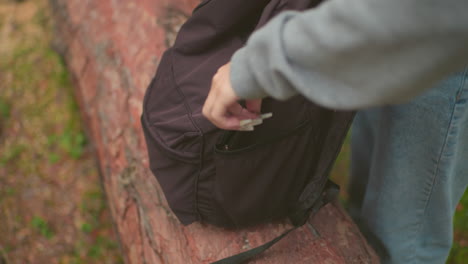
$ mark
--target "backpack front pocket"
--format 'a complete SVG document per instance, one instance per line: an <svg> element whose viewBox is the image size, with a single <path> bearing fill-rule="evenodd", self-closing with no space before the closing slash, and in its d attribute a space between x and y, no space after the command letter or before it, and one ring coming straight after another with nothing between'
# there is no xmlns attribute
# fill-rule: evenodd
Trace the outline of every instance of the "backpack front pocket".
<svg viewBox="0 0 468 264"><path fill-rule="evenodd" d="M267 141L257 143L237 149L231 150L227 147L229 139L222 141L216 146L215 155L216 177L214 187L214 196L216 201L224 210L237 228L281 218L286 216L294 203L296 202L315 167L314 160L316 142L313 131L313 123L309 120L289 131ZM248 132L236 132L240 133L250 133Z"/></svg>

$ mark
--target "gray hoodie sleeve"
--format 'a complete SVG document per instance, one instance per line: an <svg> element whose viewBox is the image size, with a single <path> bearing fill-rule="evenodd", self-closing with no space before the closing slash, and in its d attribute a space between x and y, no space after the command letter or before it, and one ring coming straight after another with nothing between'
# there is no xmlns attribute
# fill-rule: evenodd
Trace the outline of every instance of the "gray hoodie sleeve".
<svg viewBox="0 0 468 264"><path fill-rule="evenodd" d="M279 99L286 99L298 93L323 106L338 109L354 109L403 102L422 92L447 75L462 68L468 61L468 0L329 0L315 9L302 12L285 11L252 35L245 46L233 55L231 62L231 80L235 91L238 96L245 99L269 96Z"/></svg>

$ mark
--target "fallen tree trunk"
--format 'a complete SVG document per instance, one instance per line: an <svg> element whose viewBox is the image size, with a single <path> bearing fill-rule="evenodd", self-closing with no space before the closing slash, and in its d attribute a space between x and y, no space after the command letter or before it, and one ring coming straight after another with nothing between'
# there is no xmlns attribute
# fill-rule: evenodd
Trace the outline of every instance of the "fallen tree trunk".
<svg viewBox="0 0 468 264"><path fill-rule="evenodd" d="M155 177L149 172L147 154L139 119L141 112L141 102L146 88L157 67L161 54L173 41L178 28L189 15L198 0L142 0L138 1L90 0L49 0L53 8L57 32L56 46L63 55L75 82L77 97L100 163L102 179L127 264L158 263L207 263L259 245L279 235L289 227L286 223L271 224L235 232L196 223L186 227L182 226L170 211ZM377 256L367 244L352 221L338 206L330 204L325 207L305 225L289 235L253 263L378 263Z"/></svg>

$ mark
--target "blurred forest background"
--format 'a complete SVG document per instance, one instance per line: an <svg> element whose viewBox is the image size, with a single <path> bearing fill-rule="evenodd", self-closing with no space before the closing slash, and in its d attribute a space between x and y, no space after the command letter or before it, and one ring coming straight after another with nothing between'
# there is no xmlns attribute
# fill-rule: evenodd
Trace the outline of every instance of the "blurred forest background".
<svg viewBox="0 0 468 264"><path fill-rule="evenodd" d="M73 87L63 61L53 48L52 23L46 0L0 0L0 264L53 263L65 264L96 263L123 263L102 189L97 165L91 145L86 138L78 109L73 96ZM468 259L468 193L466 193L456 212L455 225L455 241L448 263L465 263ZM344 147L331 176L342 185L342 200L346 205L346 180L349 163L349 141Z"/></svg>

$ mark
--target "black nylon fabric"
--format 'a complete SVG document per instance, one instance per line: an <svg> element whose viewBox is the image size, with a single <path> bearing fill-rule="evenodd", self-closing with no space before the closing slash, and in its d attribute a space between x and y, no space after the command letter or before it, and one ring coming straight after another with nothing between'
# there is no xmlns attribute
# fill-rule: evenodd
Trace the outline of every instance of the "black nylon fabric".
<svg viewBox="0 0 468 264"><path fill-rule="evenodd" d="M319 210L323 206L330 202L334 201L338 196L339 190L339 186L332 182L328 181L323 191L321 199L318 199L314 205L306 211L296 212L296 214L291 215L290 219L294 227L286 231L282 234L268 242L259 246L254 248L229 257L222 259L212 263L213 264L241 264L253 259L267 250L289 234L306 223L308 219L310 214L313 214Z"/></svg>
<svg viewBox="0 0 468 264"><path fill-rule="evenodd" d="M302 212L308 212L320 198L328 179L328 173L335 159L353 117L353 112L337 112L317 106L300 95L286 101L278 101L268 98L263 101L262 112L273 112L273 117L265 121L252 132L236 132L219 130L203 117L201 110L209 90L212 77L218 68L228 62L233 53L243 45L253 30L260 27L277 14L285 10L302 10L318 5L318 1L298 0L206 0L201 3L182 27L173 46L164 53L155 76L147 90L143 105L142 123L150 160L150 168L157 179L173 212L184 225L199 221L229 228L241 228L280 219Z"/></svg>

